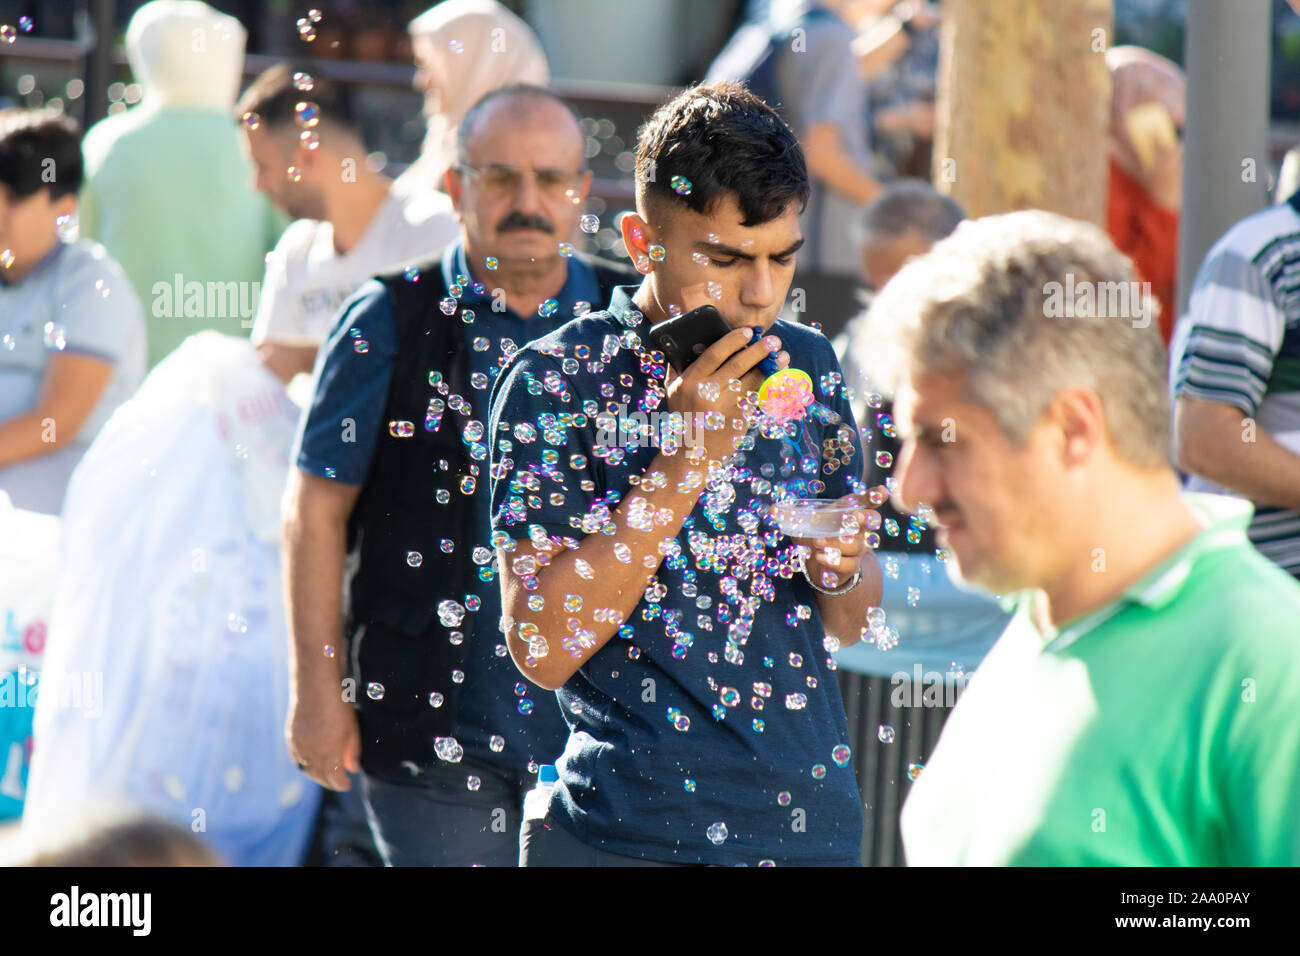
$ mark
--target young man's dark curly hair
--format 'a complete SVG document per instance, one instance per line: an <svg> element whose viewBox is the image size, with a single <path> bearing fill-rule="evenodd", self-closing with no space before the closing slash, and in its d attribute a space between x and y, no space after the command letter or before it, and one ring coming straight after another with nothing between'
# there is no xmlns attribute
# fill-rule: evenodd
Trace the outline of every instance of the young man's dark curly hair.
<svg viewBox="0 0 1300 956"><path fill-rule="evenodd" d="M689 88L661 106L639 130L636 158L636 193L638 205L653 213L671 209L673 204L682 204L696 212L705 214L713 203L729 193L734 194L747 227L775 220L794 201L801 214L811 191L803 152L790 128L772 108L743 85L731 81ZM674 190L673 181L678 175L691 183L690 193L683 195Z"/></svg>

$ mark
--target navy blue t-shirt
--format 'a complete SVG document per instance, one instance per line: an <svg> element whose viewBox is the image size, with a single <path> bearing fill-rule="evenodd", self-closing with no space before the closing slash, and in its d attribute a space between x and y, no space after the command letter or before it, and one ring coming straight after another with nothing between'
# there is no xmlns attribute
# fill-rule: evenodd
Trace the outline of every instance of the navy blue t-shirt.
<svg viewBox="0 0 1300 956"><path fill-rule="evenodd" d="M399 341L391 298L382 282L370 279L342 307L339 317L316 361L312 403L300 421L292 459L303 472L355 485L365 483L381 428ZM499 629L501 608L498 578L494 575L488 580L476 579L475 594L482 603L462 627L471 648L461 692L455 736L468 755L518 776L530 762L552 763L563 747L566 729L550 693L514 694L520 681ZM491 387L509 355L533 338L550 332L599 296L599 285L592 267L576 258L569 261L568 275L551 315L522 317L511 311L492 311L491 273L468 265L461 242L444 253L441 267L447 288L460 275L471 279L460 296L456 313L447 319L458 323L469 346L469 409L445 412L461 429L486 420ZM478 547L490 552L490 518L487 482L481 481L473 500L479 532L474 541L452 542L467 562ZM460 495L449 498L446 507L463 507ZM463 322L467 310L473 313L473 322Z"/></svg>
<svg viewBox="0 0 1300 956"><path fill-rule="evenodd" d="M802 496L836 497L865 490L855 423L838 387L840 371L830 343L817 332L779 320L773 327L796 366L812 375L817 402L795 441L758 435L729 480L710 486L675 537L648 590L620 631L557 692L570 730L550 808L551 818L588 844L611 852L657 860L717 864L858 864L863 813L849 751L847 722L813 591L794 567L793 546L769 518L775 484L803 488ZM491 402L493 528L514 540L544 535L572 548L588 533L614 532L609 513L627 497L659 451L657 447L619 447L608 416L639 410L653 374L638 355L636 338L646 330L631 301L635 286L616 288L609 310L575 319L519 353L503 375ZM599 569L591 568L588 603L598 602ZM561 635L546 635L551 653L566 654Z"/></svg>

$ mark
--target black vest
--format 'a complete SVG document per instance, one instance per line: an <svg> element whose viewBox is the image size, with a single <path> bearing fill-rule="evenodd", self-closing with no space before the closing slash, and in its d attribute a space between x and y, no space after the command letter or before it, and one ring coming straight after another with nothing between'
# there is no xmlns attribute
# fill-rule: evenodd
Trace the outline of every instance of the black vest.
<svg viewBox="0 0 1300 956"><path fill-rule="evenodd" d="M432 737L452 735L456 724L460 684L452 679L453 670L464 670L470 640L497 640L498 621L479 619L471 611L457 627L454 613L440 621L439 606L446 600L463 606L477 585L479 567L471 561L473 548L491 544L477 539L476 507L487 507L488 457L475 461L462 431L470 418L484 423L483 445L489 444L487 392L470 388L466 338L458 314L445 316L438 305L448 295L440 259L420 264L418 281L408 281L402 271L380 275L392 302L398 347L383 418L370 469L348 523L348 548L356 571L349 590L353 661L361 692L357 696L364 766L369 773L396 774L404 760L425 766L432 757ZM627 268L582 256L596 273L603 308L616 285L635 283L638 274ZM453 408L454 395L474 404L470 417ZM430 696L442 694L441 706L431 707ZM443 539L453 544L449 554L440 549ZM464 633L460 643L451 643L455 630ZM384 687L377 700L374 683Z"/></svg>

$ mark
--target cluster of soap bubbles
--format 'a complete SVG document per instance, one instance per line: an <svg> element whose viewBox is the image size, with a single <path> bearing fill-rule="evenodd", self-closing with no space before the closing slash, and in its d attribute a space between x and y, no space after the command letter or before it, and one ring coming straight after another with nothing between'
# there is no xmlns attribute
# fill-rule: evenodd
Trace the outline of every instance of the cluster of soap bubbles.
<svg viewBox="0 0 1300 956"><path fill-rule="evenodd" d="M18 32L29 33L33 27L33 22L30 17L22 16L17 21L18 27L17 31L14 26L8 24L0 25L0 41L10 45L16 42Z"/></svg>
<svg viewBox="0 0 1300 956"><path fill-rule="evenodd" d="M306 16L297 20L296 25L297 31L301 39L305 42L314 42L317 36L316 31L316 25L320 23L322 16L319 10L313 9L308 11Z"/></svg>

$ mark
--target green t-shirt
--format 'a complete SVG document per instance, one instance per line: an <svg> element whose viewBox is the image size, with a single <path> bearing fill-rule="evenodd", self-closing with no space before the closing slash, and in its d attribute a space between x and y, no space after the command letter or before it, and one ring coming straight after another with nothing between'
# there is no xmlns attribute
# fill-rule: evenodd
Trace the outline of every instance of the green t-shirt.
<svg viewBox="0 0 1300 956"><path fill-rule="evenodd" d="M249 334L258 305L266 258L287 221L253 188L251 163L241 150L239 126L231 115L213 110L140 107L101 121L89 130L82 145L87 172L79 209L82 235L100 241L124 269L144 308L148 339L148 368L152 368L191 334L209 328L233 335Z"/></svg>
<svg viewBox="0 0 1300 956"><path fill-rule="evenodd" d="M901 831L910 865L1078 865L1231 866L1300 864L1300 664L1300 584L1256 552L1244 534L1252 512L1249 503L1215 495L1186 495L1187 504L1207 526L1185 548L1141 579L1112 604L1051 634L1041 634L1031 622L1032 592L1017 597L1015 615L972 679L904 806Z"/></svg>

